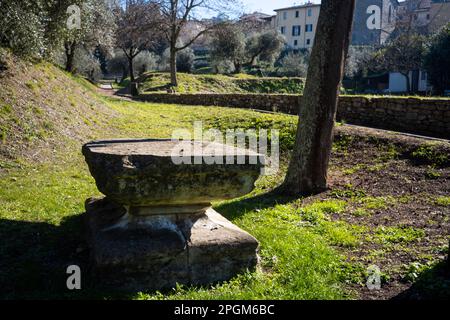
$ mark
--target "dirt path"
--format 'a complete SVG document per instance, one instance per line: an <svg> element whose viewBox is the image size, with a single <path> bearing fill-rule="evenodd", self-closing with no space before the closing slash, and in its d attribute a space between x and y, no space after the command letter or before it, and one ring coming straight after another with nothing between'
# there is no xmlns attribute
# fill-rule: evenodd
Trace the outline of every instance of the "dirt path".
<svg viewBox="0 0 450 320"><path fill-rule="evenodd" d="M115 89L111 86L112 87L108 87L105 85L103 85L96 89L100 94L113 98L129 101L134 101L131 95L125 90L121 89L119 90Z"/></svg>

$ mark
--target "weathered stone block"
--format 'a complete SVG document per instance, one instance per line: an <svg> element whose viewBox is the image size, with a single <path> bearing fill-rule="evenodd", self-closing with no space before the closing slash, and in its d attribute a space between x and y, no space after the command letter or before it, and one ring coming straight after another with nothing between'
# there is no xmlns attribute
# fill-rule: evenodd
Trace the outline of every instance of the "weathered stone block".
<svg viewBox="0 0 450 320"><path fill-rule="evenodd" d="M83 153L99 190L111 199L119 203L135 206L154 206L168 204L174 205L211 203L211 201L231 199L244 195L253 190L255 181L258 177L264 161L259 154L250 151L223 145L189 141L178 147L179 142L167 140L150 140L124 140L91 142L83 146ZM189 163L174 164L172 154L176 148L185 155ZM203 161L207 157L214 157L219 163L208 164ZM238 164L238 157L242 157L243 164ZM233 163L228 158L233 159Z"/></svg>
<svg viewBox="0 0 450 320"><path fill-rule="evenodd" d="M175 142L168 140L120 140L89 143L83 147L83 153L99 189L108 197L101 199L88 199L85 216L93 265L102 286L110 286L126 290L149 290L170 288L178 284L207 284L229 279L238 273L255 267L258 260L257 253L258 243L256 239L227 220L211 208L211 201L239 197L251 191L263 165L263 158L259 154L243 149L222 145L188 141L179 146L186 149L183 155L194 161L185 164L177 163L172 159ZM213 155L218 157L212 162L205 158ZM229 157L234 160L230 164Z"/></svg>
<svg viewBox="0 0 450 320"><path fill-rule="evenodd" d="M130 216L123 207L107 199L102 199L89 199L86 203L86 212L85 217L92 260L96 271L101 281L100 286L111 287L127 290L153 290L173 287L177 284L207 284L229 279L240 272L255 269L258 260L257 255L258 243L256 239L227 220L211 208L202 213L187 215L185 213L179 214L145 216Z"/></svg>

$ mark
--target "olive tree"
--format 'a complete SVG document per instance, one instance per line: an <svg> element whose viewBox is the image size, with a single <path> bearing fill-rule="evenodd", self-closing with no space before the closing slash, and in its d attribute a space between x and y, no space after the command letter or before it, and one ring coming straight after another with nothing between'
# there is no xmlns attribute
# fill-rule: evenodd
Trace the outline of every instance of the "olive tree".
<svg viewBox="0 0 450 320"><path fill-rule="evenodd" d="M278 32L271 30L260 32L254 32L248 35L245 34L242 25L237 23L227 23L222 26L213 32L211 42L211 56L213 60L221 62L229 61L233 63L236 73L240 73L243 67L251 67L257 62L273 63L275 59L279 56L285 43L284 39Z"/></svg>
<svg viewBox="0 0 450 320"><path fill-rule="evenodd" d="M450 89L450 24L449 24L443 28L431 38L430 44L425 56L424 65L428 73L429 80L433 87L435 92L442 95L446 89Z"/></svg>
<svg viewBox="0 0 450 320"><path fill-rule="evenodd" d="M49 26L47 32L47 37L53 40L52 46L56 48L62 47L65 55L65 67L66 71L72 72L74 68L74 58L77 49L81 47L88 51L93 51L99 46L106 48L112 48L114 40L114 34L115 26L112 8L109 0L58 0L49 10Z"/></svg>
<svg viewBox="0 0 450 320"><path fill-rule="evenodd" d="M153 49L162 39L160 29L162 21L158 5L153 2L144 0L126 0L119 4L115 10L117 27L116 36L116 44L122 50L126 57L128 62L128 71L131 81L135 81L135 75L134 60L141 52Z"/></svg>
<svg viewBox="0 0 450 320"><path fill-rule="evenodd" d="M277 72L279 75L291 77L306 77L308 66L309 52L305 51L306 52L293 52L291 51L282 58L280 60L278 64Z"/></svg>
<svg viewBox="0 0 450 320"><path fill-rule="evenodd" d="M171 86L178 86L177 73L177 54L181 51L189 47L201 37L222 23L214 20L199 19L199 12L211 11L223 13L230 12L238 0L154 0L158 5L162 14L163 18L162 30L169 45L169 53L170 51L169 61L171 77ZM190 37L181 42L181 35L185 32L188 27Z"/></svg>
<svg viewBox="0 0 450 320"><path fill-rule="evenodd" d="M10 48L15 54L29 56L42 56L46 50L46 41L45 36L47 9L47 2L38 0L23 0L19 1L13 0L0 0L0 46Z"/></svg>
<svg viewBox="0 0 450 320"><path fill-rule="evenodd" d="M210 52L211 60L215 62L218 65L224 62L231 62L234 66L235 72L239 73L243 65L246 51L245 44L246 40L243 32L239 25L231 22L228 22L213 32L211 36L210 46L211 50Z"/></svg>
<svg viewBox="0 0 450 320"><path fill-rule="evenodd" d="M74 57L73 66L73 72L84 76L93 81L98 80L102 75L101 65L99 59L91 52L81 47L76 49Z"/></svg>
<svg viewBox="0 0 450 320"><path fill-rule="evenodd" d="M401 34L389 42L375 54L375 69L386 71L390 71L397 72L404 76L406 83L407 93L411 92L411 86L410 71L418 70L422 67L425 50L425 44L426 42L424 36L409 32Z"/></svg>

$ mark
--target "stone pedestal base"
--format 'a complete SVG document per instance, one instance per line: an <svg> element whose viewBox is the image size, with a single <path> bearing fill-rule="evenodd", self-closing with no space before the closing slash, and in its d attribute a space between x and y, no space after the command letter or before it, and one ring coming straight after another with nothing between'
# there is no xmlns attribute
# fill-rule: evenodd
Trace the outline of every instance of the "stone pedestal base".
<svg viewBox="0 0 450 320"><path fill-rule="evenodd" d="M105 199L89 199L86 203L86 218L91 255L94 266L102 285L133 291L148 290L156 290L175 287L176 283L191 285L202 285L227 280L247 269L254 269L257 263L257 253L258 243L256 239L227 220L211 208L202 213L192 213L153 215L131 215L122 207Z"/></svg>

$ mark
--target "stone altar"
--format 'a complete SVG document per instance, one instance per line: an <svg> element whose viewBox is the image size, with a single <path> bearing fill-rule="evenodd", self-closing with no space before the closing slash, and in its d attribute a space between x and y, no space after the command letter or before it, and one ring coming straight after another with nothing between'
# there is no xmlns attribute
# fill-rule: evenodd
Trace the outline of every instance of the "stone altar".
<svg viewBox="0 0 450 320"><path fill-rule="evenodd" d="M172 157L174 148L180 143L169 140L115 140L91 142L83 146L83 154L99 190L107 197L87 200L85 217L92 262L96 273L102 285L129 290L154 290L174 287L177 283L189 285L202 285L230 279L239 272L255 268L258 260L257 252L258 244L256 239L227 220L211 207L211 201L231 199L251 192L263 166L262 156L252 151L216 144L214 154L219 163L175 164ZM185 158L210 156L211 148L205 150L206 143L189 141L184 143L182 150ZM245 164L227 164L226 157L231 158L244 157Z"/></svg>

